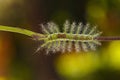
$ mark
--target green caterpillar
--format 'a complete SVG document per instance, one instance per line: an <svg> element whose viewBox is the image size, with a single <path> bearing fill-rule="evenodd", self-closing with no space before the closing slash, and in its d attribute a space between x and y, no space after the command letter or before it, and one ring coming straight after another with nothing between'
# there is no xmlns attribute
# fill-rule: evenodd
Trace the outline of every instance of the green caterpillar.
<svg viewBox="0 0 120 80"><path fill-rule="evenodd" d="M59 28L58 27L55 23L51 22L49 22L45 27L43 24L41 25L45 35L46 35L46 39L45 37L43 45L39 46L41 47L37 49L39 50L41 48L46 48L47 50L47 54L50 51L57 52L55 51L60 51L64 53L66 51L70 52L74 50L78 52L81 51L88 51L89 49L94 50L96 50L96 45L101 45L101 43L95 38L99 36L100 36L102 32L96 32L96 27L94 27L90 30L89 26L90 27L89 23L88 25L87 23L84 27L82 24L83 23L79 23L77 26L75 22L74 21L71 25L69 22L70 21L66 21L63 26L64 26L63 31L64 32L60 32Z"/></svg>

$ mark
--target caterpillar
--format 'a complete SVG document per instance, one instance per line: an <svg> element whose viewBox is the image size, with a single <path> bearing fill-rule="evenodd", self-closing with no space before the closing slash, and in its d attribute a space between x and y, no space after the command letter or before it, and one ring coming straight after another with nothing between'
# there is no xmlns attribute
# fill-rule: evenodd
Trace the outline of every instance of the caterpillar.
<svg viewBox="0 0 120 80"><path fill-rule="evenodd" d="M52 52L56 53L54 52L59 52L59 51L63 53L66 52L76 51L77 52L84 51L86 52L90 50L96 50L96 47L101 45L101 42L99 41L107 41L116 40L120 40L120 37L118 36L101 36L102 32L98 31L96 27L97 26L95 26L91 28L89 27L92 26L88 23L85 25L83 25L80 21L78 24L74 22L72 23L70 23L67 19L63 25L63 30L60 30L58 26L59 25L57 25L53 22L48 22L48 23L44 25L42 24L40 25L42 29L43 33L44 34L34 32L29 30L19 28L15 27L12 27L0 25L0 31L5 31L18 33L26 35L30 37L32 37L33 40L38 41L43 41L43 44L41 45L40 46L36 51L37 52L42 49L46 49L46 52L47 54L52 51Z"/></svg>
<svg viewBox="0 0 120 80"><path fill-rule="evenodd" d="M80 22L79 24L78 22L78 26L74 21L71 25L69 21L66 21L63 26L64 27L62 31L60 31L60 30L56 24L52 22L50 22L45 25L41 24L41 26L46 37L43 39L41 39L45 41L44 42L37 50L38 51L42 48L46 48L47 50L47 54L50 51L56 52L57 51L61 51L63 53L67 51L68 52L74 51L73 50L77 52L82 51L86 51L84 52L91 50L96 50L96 46L98 45L102 45L101 44L96 38L96 37L100 36L102 32L97 31L96 28L97 27L93 27L90 31L90 25L88 22L87 24L83 26L84 25Z"/></svg>

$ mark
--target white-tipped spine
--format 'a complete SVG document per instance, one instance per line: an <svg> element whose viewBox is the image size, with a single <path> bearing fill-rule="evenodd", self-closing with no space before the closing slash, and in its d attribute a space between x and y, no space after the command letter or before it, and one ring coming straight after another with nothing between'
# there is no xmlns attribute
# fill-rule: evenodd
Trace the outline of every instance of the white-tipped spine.
<svg viewBox="0 0 120 80"><path fill-rule="evenodd" d="M64 53L66 49L66 41L63 41L63 47L62 52Z"/></svg>
<svg viewBox="0 0 120 80"><path fill-rule="evenodd" d="M83 42L81 43L83 51L87 52L88 50L88 49L87 45Z"/></svg>
<svg viewBox="0 0 120 80"><path fill-rule="evenodd" d="M45 27L43 24L40 24L45 34L50 34L50 33Z"/></svg>
<svg viewBox="0 0 120 80"><path fill-rule="evenodd" d="M64 26L64 33L68 33L70 26L70 22L67 20L66 20L63 26Z"/></svg>
<svg viewBox="0 0 120 80"><path fill-rule="evenodd" d="M101 42L95 40L95 41L92 42L97 45L101 45Z"/></svg>
<svg viewBox="0 0 120 80"><path fill-rule="evenodd" d="M36 51L35 52L36 54L39 50L40 52L41 47L38 47Z"/></svg>
<svg viewBox="0 0 120 80"><path fill-rule="evenodd" d="M75 48L76 52L79 52L80 50L80 46L78 41L76 42L75 43Z"/></svg>
<svg viewBox="0 0 120 80"><path fill-rule="evenodd" d="M54 29L56 33L60 33L58 25L55 24L54 27Z"/></svg>
<svg viewBox="0 0 120 80"><path fill-rule="evenodd" d="M58 41L55 41L56 47L55 45L56 51L59 51Z"/></svg>
<svg viewBox="0 0 120 80"><path fill-rule="evenodd" d="M70 33L73 34L75 30L76 24L74 21L71 25Z"/></svg>
<svg viewBox="0 0 120 80"><path fill-rule="evenodd" d="M88 45L89 45L91 50L95 51L96 50L96 46L94 46L94 43L89 42Z"/></svg>
<svg viewBox="0 0 120 80"><path fill-rule="evenodd" d="M47 48L46 54L48 54L49 53L51 49L51 45L53 44L49 43L48 44L46 48Z"/></svg>
<svg viewBox="0 0 120 80"><path fill-rule="evenodd" d="M92 36L96 37L100 36L102 33L103 32L99 32L95 34Z"/></svg>
<svg viewBox="0 0 120 80"><path fill-rule="evenodd" d="M83 27L85 27L83 31L83 34L86 34L89 28L90 24L88 23Z"/></svg>
<svg viewBox="0 0 120 80"><path fill-rule="evenodd" d="M96 26L94 27L90 30L89 35L90 35L94 34L96 30Z"/></svg>
<svg viewBox="0 0 120 80"><path fill-rule="evenodd" d="M52 29L54 33L59 33L60 32L58 27L59 26L52 22L50 23L51 25L51 29Z"/></svg>
<svg viewBox="0 0 120 80"><path fill-rule="evenodd" d="M79 34L80 33L83 26L81 22L78 24L78 27L76 33L77 34Z"/></svg>
<svg viewBox="0 0 120 80"><path fill-rule="evenodd" d="M56 51L56 43L55 42L57 41L53 42L52 43L51 50L54 54Z"/></svg>
<svg viewBox="0 0 120 80"><path fill-rule="evenodd" d="M54 27L54 23L53 22L49 22L48 24L47 22L47 26L50 32L50 33L54 33L55 32Z"/></svg>
<svg viewBox="0 0 120 80"><path fill-rule="evenodd" d="M68 52L70 52L72 51L72 42L70 40L68 43L68 50L67 48Z"/></svg>

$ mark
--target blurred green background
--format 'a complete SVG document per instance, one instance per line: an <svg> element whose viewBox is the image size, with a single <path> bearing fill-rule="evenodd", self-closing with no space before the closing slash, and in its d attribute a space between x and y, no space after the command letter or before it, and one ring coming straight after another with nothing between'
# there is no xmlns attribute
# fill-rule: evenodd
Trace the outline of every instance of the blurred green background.
<svg viewBox="0 0 120 80"><path fill-rule="evenodd" d="M98 47L97 51L84 53L85 52L75 53L76 52L66 53L60 54L60 53L45 55L44 51L39 52L39 54L33 55L32 55L35 51L38 46L39 46L40 42L35 42L30 38L20 34L11 33L7 32L0 32L0 80L120 80L120 41L118 41L102 42L102 46ZM47 23L49 21L53 21L58 24L61 29L63 25L63 24L66 19L72 21L87 23L88 22L94 25L98 25L98 30L99 28L103 32L102 36L120 36L120 0L0 0L0 25L3 25L19 27L42 33L42 31L39 25L39 24L43 23Z"/></svg>

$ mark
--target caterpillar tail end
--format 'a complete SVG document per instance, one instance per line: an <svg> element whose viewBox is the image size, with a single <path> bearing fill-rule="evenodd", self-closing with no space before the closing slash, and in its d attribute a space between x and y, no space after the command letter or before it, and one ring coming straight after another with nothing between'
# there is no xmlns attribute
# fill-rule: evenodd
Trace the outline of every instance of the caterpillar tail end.
<svg viewBox="0 0 120 80"><path fill-rule="evenodd" d="M32 35L32 39L38 41L47 39L46 38L46 36L38 33Z"/></svg>

